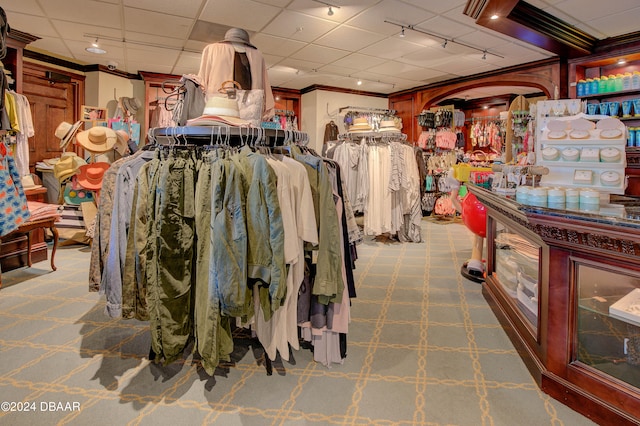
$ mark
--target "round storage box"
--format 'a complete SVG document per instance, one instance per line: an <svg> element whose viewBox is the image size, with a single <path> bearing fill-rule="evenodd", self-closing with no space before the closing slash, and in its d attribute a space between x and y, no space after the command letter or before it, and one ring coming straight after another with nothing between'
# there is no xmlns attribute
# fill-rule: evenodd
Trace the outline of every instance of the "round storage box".
<svg viewBox="0 0 640 426"><path fill-rule="evenodd" d="M621 182L621 177L619 173L615 171L606 171L600 174L600 181L603 186L619 186Z"/></svg>
<svg viewBox="0 0 640 426"><path fill-rule="evenodd" d="M562 159L566 161L579 161L580 155L580 150L576 148L570 147L562 150Z"/></svg>
<svg viewBox="0 0 640 426"><path fill-rule="evenodd" d="M518 186L516 190L516 201L519 203L524 204L528 204L530 191L532 188L529 186Z"/></svg>
<svg viewBox="0 0 640 426"><path fill-rule="evenodd" d="M621 158L621 152L619 149L612 147L608 147L600 150L600 160L603 162L619 162Z"/></svg>
<svg viewBox="0 0 640 426"><path fill-rule="evenodd" d="M600 200L600 194L598 191L586 189L582 189L584 190L580 190L580 201L581 209L585 204L591 206L599 206Z"/></svg>
<svg viewBox="0 0 640 426"><path fill-rule="evenodd" d="M542 149L542 156L544 160L550 161L554 161L559 159L560 155L560 153L558 149L554 147L546 147Z"/></svg>
<svg viewBox="0 0 640 426"><path fill-rule="evenodd" d="M571 188L567 188L566 190L565 188L565 202L568 204L579 204L580 200L580 190Z"/></svg>
<svg viewBox="0 0 640 426"><path fill-rule="evenodd" d="M547 193L548 189L545 187L539 187L535 188L531 188L529 192L529 204L537 206L546 207L547 203Z"/></svg>
<svg viewBox="0 0 640 426"><path fill-rule="evenodd" d="M565 190L561 188L550 188L547 192L547 200L549 204L564 204L565 202Z"/></svg>

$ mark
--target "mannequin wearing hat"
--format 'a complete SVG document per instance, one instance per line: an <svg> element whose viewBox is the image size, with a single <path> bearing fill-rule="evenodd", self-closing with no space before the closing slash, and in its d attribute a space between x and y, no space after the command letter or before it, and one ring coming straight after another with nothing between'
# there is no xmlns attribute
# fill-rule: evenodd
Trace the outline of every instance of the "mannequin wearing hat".
<svg viewBox="0 0 640 426"><path fill-rule="evenodd" d="M220 88L225 81L233 80L239 82L242 89L261 89L265 91L265 104L263 113L265 117L272 116L275 103L270 84L264 59L260 51L250 43L249 35L246 30L238 28L232 28L227 31L223 40L206 46L203 52L198 75L199 79L206 88L207 98L217 95Z"/></svg>

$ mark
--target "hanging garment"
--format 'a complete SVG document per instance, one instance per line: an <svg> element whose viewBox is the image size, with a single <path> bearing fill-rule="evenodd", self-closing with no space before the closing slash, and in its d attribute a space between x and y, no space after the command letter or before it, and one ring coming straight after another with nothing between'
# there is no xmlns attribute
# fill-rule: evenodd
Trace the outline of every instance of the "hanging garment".
<svg viewBox="0 0 640 426"><path fill-rule="evenodd" d="M324 133L323 142L325 144L330 141L334 141L338 139L339 130L337 125L332 119L330 122L326 124Z"/></svg>
<svg viewBox="0 0 640 426"><path fill-rule="evenodd" d="M23 190L18 171L13 158L9 153L4 143L0 142L0 210L2 213L2 219L0 219L0 237L8 234L16 229L30 218L26 197Z"/></svg>

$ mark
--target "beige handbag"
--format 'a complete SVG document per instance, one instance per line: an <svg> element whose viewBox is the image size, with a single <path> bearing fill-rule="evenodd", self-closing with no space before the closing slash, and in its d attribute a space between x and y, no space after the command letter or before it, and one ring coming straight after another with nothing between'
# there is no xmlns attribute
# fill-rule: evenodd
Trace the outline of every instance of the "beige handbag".
<svg viewBox="0 0 640 426"><path fill-rule="evenodd" d="M264 103L265 95L264 90L258 89L244 90L236 81L229 80L222 83L219 92L226 95L230 99L236 99L238 106L240 118L246 120L250 121L251 125L255 127L260 127L261 122L264 109Z"/></svg>

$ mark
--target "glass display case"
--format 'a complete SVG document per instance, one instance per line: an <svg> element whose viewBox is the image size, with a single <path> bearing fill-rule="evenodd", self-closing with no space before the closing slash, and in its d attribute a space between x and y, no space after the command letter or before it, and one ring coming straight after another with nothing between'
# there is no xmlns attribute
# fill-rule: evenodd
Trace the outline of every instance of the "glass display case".
<svg viewBox="0 0 640 426"><path fill-rule="evenodd" d="M578 303L577 318L575 360L603 373L636 387L640 387L640 275L631 274L627 271L608 269L587 263L577 262L576 273Z"/></svg>
<svg viewBox="0 0 640 426"><path fill-rule="evenodd" d="M537 334L539 310L539 292L538 287L540 246L526 238L501 221L495 221L496 230L494 239L495 257L495 263L493 269L493 274L506 294L513 303L518 312L525 318L532 330L533 334Z"/></svg>

